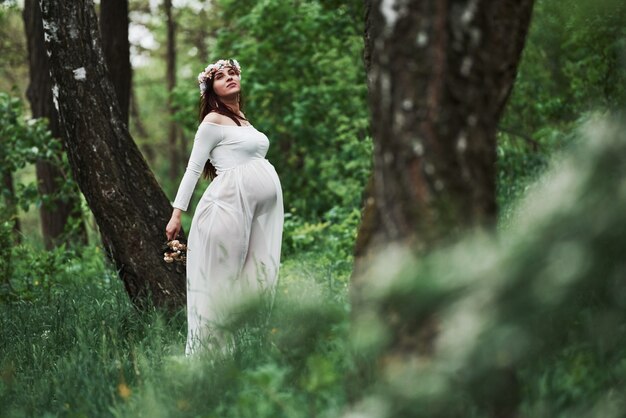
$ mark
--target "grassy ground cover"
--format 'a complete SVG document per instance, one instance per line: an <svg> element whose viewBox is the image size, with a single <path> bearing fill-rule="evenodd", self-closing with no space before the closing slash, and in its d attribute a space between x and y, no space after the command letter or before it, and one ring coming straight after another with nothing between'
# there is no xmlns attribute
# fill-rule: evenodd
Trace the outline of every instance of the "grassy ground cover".
<svg viewBox="0 0 626 418"><path fill-rule="evenodd" d="M152 309L140 313L131 305L120 281L105 263L98 248L89 247L77 253L58 251L56 256L30 252L27 246L15 248L13 293L0 304L0 372L0 415L9 417L28 416L219 416L246 417L273 416L335 416L345 403L344 372L348 367L346 282L349 271L346 267L338 271L319 264L319 253L302 254L285 261L277 298L269 323L256 324L257 312L238 318L232 351L187 359L183 353L186 331L184 310L172 315ZM37 266L31 263L36 259L43 260Z"/></svg>
<svg viewBox="0 0 626 418"><path fill-rule="evenodd" d="M1 285L0 320L0 417L278 417L399 416L430 416L425 398L411 398L411 386L390 386L383 381L366 388L357 370L359 351L355 351L347 292L351 266L350 251L357 219L352 212L337 212L315 225L288 217L285 253L276 303L267 322L265 313L250 307L229 326L233 338L226 350L187 358L183 355L186 328L184 310L171 314L152 309L139 312L130 303L119 280L97 246L44 252L29 244L3 247L2 260L11 277ZM624 399L619 389L626 375L626 333L624 329L620 258L616 243L624 242L624 166L619 157L625 150L618 139L621 128L611 128L606 132L614 138L607 144L596 138L558 171L540 180L555 196L544 193L522 201L509 210L537 212L537 218L507 214L507 225L483 244L471 238L432 256L411 273L416 281L407 283L407 289L426 289L433 298L423 301L436 304L438 295L459 285L445 280L449 272L464 272L466 278L477 277L485 265L508 266L515 290L506 301L489 312L509 313L507 332L522 327L535 355L512 349L521 389L520 410L525 417L620 417ZM467 394L446 391L444 398L464 401L461 417L484 416L479 381ZM580 279L583 286L567 305L560 304L558 294ZM533 307L567 306L567 310L543 312L536 336L530 324L539 318ZM500 271L485 270L486 277L509 277L505 267ZM399 295L407 312L421 307L410 305L407 293ZM501 333L488 331L485 335L499 345ZM349 399L364 398L351 413ZM377 344L374 338L358 347L367 349ZM512 310L526 299L529 309ZM537 248L549 249L554 257L545 257ZM559 319L559 326L550 330L550 321ZM9 235L8 226L3 224L2 237ZM525 285L526 281L534 283L538 293ZM481 254L487 258L471 257L467 254ZM491 349L487 343L481 357ZM477 370L472 362L467 370Z"/></svg>

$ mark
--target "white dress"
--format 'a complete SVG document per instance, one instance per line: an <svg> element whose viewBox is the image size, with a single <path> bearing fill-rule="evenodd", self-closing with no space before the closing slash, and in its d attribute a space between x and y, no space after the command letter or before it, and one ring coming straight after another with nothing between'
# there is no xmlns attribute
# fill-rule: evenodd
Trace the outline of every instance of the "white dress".
<svg viewBox="0 0 626 418"><path fill-rule="evenodd" d="M273 298L278 276L284 215L281 186L275 169L265 158L269 145L268 137L251 126L226 126L203 121L198 127L188 164L177 193L173 207L186 211L194 189L208 158L217 170L217 176L206 189L195 210L188 236L187 265L187 302L188 330L186 354L191 354L202 344L217 336L216 329L230 306L248 296L263 294Z"/></svg>

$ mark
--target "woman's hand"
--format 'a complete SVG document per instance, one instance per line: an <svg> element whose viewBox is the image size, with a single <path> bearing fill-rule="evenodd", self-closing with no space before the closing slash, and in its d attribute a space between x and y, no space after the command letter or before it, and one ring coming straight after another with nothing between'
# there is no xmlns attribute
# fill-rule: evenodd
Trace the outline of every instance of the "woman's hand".
<svg viewBox="0 0 626 418"><path fill-rule="evenodd" d="M166 227L166 235L168 241L173 239L177 237L179 232L181 228L181 216L182 212L179 208L174 208L171 218Z"/></svg>

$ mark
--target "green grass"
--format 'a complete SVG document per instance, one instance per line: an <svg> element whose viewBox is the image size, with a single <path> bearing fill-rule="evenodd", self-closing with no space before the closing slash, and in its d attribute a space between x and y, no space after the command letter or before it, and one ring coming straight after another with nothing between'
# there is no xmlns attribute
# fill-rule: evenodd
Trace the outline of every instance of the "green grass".
<svg viewBox="0 0 626 418"><path fill-rule="evenodd" d="M592 135L587 147L530 188L532 199L523 198L495 233L469 237L419 260L394 278L390 258L367 287L371 312L354 318L348 304L348 285L352 261L349 255L356 220L350 211L313 225L294 218L288 220L288 237L276 302L269 317L264 309L250 305L225 328L232 337L225 349L188 358L183 355L186 331L185 312L165 313L156 309L136 310L130 303L122 285L96 246L45 252L28 243L15 247L0 245L0 272L10 266L10 281L0 281L0 417L115 417L326 418L343 416L348 410L362 411L364 417L484 417L491 404L507 398L497 390L508 369L514 369L520 382L519 416L533 418L624 417L623 383L626 379L626 349L624 263L626 212L623 125L606 128L599 122L599 134L611 136L611 142ZM447 341L455 350L440 350L425 362L388 349L396 344L420 344L420 338L390 341L390 328L417 325L432 313L457 320L460 331ZM0 239L8 243L6 225L0 223ZM462 366L450 374L448 361Z"/></svg>
<svg viewBox="0 0 626 418"><path fill-rule="evenodd" d="M140 313L131 305L120 281L104 261L102 253L93 246L78 253L60 252L55 256L41 252L27 252L25 247L13 249L20 257L14 264L13 290L20 296L4 297L0 313L0 417L44 416L75 417L338 417L347 408L349 395L362 393L363 385L358 381L349 336L349 315L347 297L348 264L339 269L328 253L306 253L284 261L276 304L268 324L259 324L258 311L250 310L233 324L233 343L227 353L206 353L191 359L183 356L186 328L184 310L171 315L151 308ZM574 336L567 349L527 367L523 377L526 402L522 406L525 416L539 416L543 401L568 411L579 399L600 396L606 388L616 384L612 368L626 369L626 355L616 356L610 364L593 349Z"/></svg>
<svg viewBox="0 0 626 418"><path fill-rule="evenodd" d="M233 342L228 353L210 353L191 359L183 355L186 331L184 309L172 315L151 308L141 313L131 305L120 281L105 263L99 250L92 247L77 253L59 251L57 257L28 251L23 246L13 252L23 255L14 263L13 294L5 293L0 308L0 415L8 417L33 416L63 416L70 417L129 416L284 417L336 416L345 403L345 371L351 367L348 353L346 285L349 269L332 274L328 267L318 265L315 254L301 255L298 260L285 260L277 298L269 323L259 324L257 310L251 309L234 323ZM33 269L33 259L44 260Z"/></svg>

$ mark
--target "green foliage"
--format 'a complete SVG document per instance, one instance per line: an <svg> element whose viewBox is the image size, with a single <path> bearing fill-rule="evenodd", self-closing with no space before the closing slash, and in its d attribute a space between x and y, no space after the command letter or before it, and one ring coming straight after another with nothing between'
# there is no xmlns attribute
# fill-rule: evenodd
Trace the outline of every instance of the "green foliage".
<svg viewBox="0 0 626 418"><path fill-rule="evenodd" d="M309 222L293 213L286 213L285 217L284 232L285 236L283 250L285 256L295 255L299 252L307 252L314 251L318 253L327 252L333 254L335 258L351 261L352 249L361 215L358 209L347 210L341 207L335 207L329 211L317 222Z"/></svg>
<svg viewBox="0 0 626 418"><path fill-rule="evenodd" d="M46 161L60 168L63 176L57 180L58 191L53 194L40 194L35 181L25 183L19 182L14 185L14 191L10 190L4 182L0 187L0 195L3 199L0 203L0 221L14 218L17 214L16 208L20 207L23 211L28 211L32 205L38 206L42 205L53 209L55 201L66 200L71 196L75 195L78 188L71 175L71 170L65 154L62 150L62 145L60 139L52 137L45 119L25 119L21 100L8 94L0 92L0 137L3 145L0 149L0 165L4 173L12 174L25 167L41 161ZM80 224L80 219L70 219L65 232L71 236Z"/></svg>
<svg viewBox="0 0 626 418"><path fill-rule="evenodd" d="M623 108L626 104L626 74L623 69L626 58L626 29L623 24L626 14L626 4L618 0L584 1L568 0L558 1L540 0L536 2L533 19L513 93L502 125L525 133L531 137L549 125L558 126L575 120L590 110Z"/></svg>
<svg viewBox="0 0 626 418"><path fill-rule="evenodd" d="M24 32L21 8L17 1L13 0L0 1L0 51L3 51L0 55L0 91L25 91L28 79L28 64L26 59L26 41L25 37L19 35Z"/></svg>
<svg viewBox="0 0 626 418"><path fill-rule="evenodd" d="M12 274L13 263L11 258L12 254L13 237L12 236L13 226L11 222L7 220L2 220L0 223L0 298L11 292L11 285L9 279Z"/></svg>
<svg viewBox="0 0 626 418"><path fill-rule="evenodd" d="M346 294L351 265L342 263L344 255L307 242L310 253L300 250L284 260L276 301L268 320L266 306L247 305L224 329L232 337L223 349L202 353L192 359L184 357L184 310L171 316L150 308L141 313L132 307L119 280L94 246L77 251L60 249L48 254L22 246L3 248L13 264L9 293L3 293L0 302L0 402L5 416L37 416L196 417L336 417L348 412L368 416L481 417L511 389L507 370L519 371L522 416L537 417L617 416L623 398L615 391L626 376L623 321L624 267L621 254L625 237L623 180L626 149L620 137L625 126L593 121L592 138L576 146L574 157L562 157L520 203L509 227L495 236L471 237L407 266L407 253L381 253L381 265L367 285L369 314L357 317L352 333ZM369 359L401 340L390 340L389 324L417 327L435 312L442 329L435 352L425 362L418 356L411 361L391 349L381 362L370 362L381 371L374 386L364 386L355 358ZM348 393L360 402L348 405Z"/></svg>
<svg viewBox="0 0 626 418"><path fill-rule="evenodd" d="M499 213L499 224L504 227L510 223L514 208L527 191L547 169L550 161L567 150L571 146L576 143L577 131L594 116L594 112L583 115L578 119L561 127L549 126L538 131L537 135L542 141L536 144L521 142L520 139L505 133L501 133L498 138L497 181Z"/></svg>
<svg viewBox="0 0 626 418"><path fill-rule="evenodd" d="M0 150L0 166L5 170L11 172L22 168L27 164L32 164L40 159L53 160L61 147L60 142L52 138L43 119L31 119L25 122L23 114L23 105L20 99L0 92L0 136L3 141L3 146Z"/></svg>
<svg viewBox="0 0 626 418"><path fill-rule="evenodd" d="M537 411L544 416L565 416L573 410L580 409L581 400L586 399L602 398L608 387L618 385L626 373L624 360L626 353L621 350L616 350L609 354L603 353L594 341L588 341L585 333L589 331L582 328L578 335L572 336L569 341L570 345L554 356L544 359L540 359L523 373L524 379L529 382L526 388L526 398L530 400L524 407L526 416L533 416ZM590 312L592 318L598 313Z"/></svg>
<svg viewBox="0 0 626 418"><path fill-rule="evenodd" d="M320 267L314 253L303 263L292 263L284 270L275 304L268 323L266 309L248 306L224 328L232 333L232 343L223 351L205 353L193 358L184 358L184 310L172 316L149 308L142 312L133 308L116 274L104 262L104 255L94 246L79 252L56 250L53 255L19 246L10 251L15 262L12 284L13 293L0 299L0 346L3 356L0 360L0 402L3 406L3 416L133 416L159 417L164 416L267 417L288 416L292 417L335 416L346 403L344 371L351 367L348 352L346 301L315 277L317 273L305 273L300 267L305 264Z"/></svg>
<svg viewBox="0 0 626 418"><path fill-rule="evenodd" d="M385 412L377 416L430 417L460 417L489 415L489 410L516 407L521 390L515 382L515 371L525 371L522 385L528 392L524 407L532 417L581 416L623 416L606 412L606 408L617 408L626 401L622 396L605 399L626 377L624 367L608 369L622 362L626 337L623 326L624 263L621 249L626 245L626 195L624 191L626 144L622 139L625 124L619 121L597 119L585 126L584 139L569 155L559 157L549 172L531 190L518 207L511 227L494 237L484 236L469 237L455 245L418 260L410 260L409 254L392 249L381 256L381 265L364 285L366 290L365 305L372 307L357 322L357 329L376 323L385 330L374 343L388 356L380 378L384 380L372 396L383 400ZM407 334L418 335L434 316L440 329L433 353L425 353L413 363L407 362L401 349ZM597 402L606 402L605 414L592 409Z"/></svg>
<svg viewBox="0 0 626 418"><path fill-rule="evenodd" d="M222 20L217 36L217 44L209 59L236 57L243 67L242 81L247 114L256 127L267 134L272 144L268 157L276 167L282 182L287 210L307 220L316 219L335 207L359 208L362 190L370 170L371 140L368 136L367 104L365 74L361 58L363 45L359 1L341 2L334 9L318 1L299 2L296 7L285 7L284 2L273 0L251 2L247 8L239 1L224 0L216 4ZM195 131L198 95L198 90L187 88L175 94L177 105L181 109L177 118L186 128L188 138ZM196 85L191 79L185 86Z"/></svg>
<svg viewBox="0 0 626 418"><path fill-rule="evenodd" d="M196 416L201 413L211 417L307 417L319 411L320 416L333 416L345 402L341 370L346 367L345 349L346 333L346 320L344 311L334 302L324 300L324 292L315 287L303 289L301 284L296 288L282 286L269 323L265 326L259 326L258 311L254 309L244 312L233 324L237 329L233 343L226 352L205 354L192 359L171 358L166 361L163 370L153 374L153 380L145 385L142 392L117 414L121 416Z"/></svg>
<svg viewBox="0 0 626 418"><path fill-rule="evenodd" d="M626 62L626 29L623 23L626 18L626 3L618 0L589 1L565 0L559 1L537 0L535 6L534 14L515 85L500 125L502 129L498 137L498 200L501 210L501 221L508 222L510 207L522 194L526 187L544 171L551 156L571 143L574 131L594 112L616 109L623 109L626 105L626 73L623 69Z"/></svg>
<svg viewBox="0 0 626 418"><path fill-rule="evenodd" d="M26 211L35 200L37 195L37 188L35 183L26 184L8 185L6 180L12 179L12 173L28 164L32 164L40 158L53 155L55 144L48 132L44 121L31 120L26 122L23 117L23 107L20 100L5 93L0 92L0 137L2 141L2 147L0 147L0 173L5 180L0 187L0 222L10 221L12 222L16 219L18 206Z"/></svg>
<svg viewBox="0 0 626 418"><path fill-rule="evenodd" d="M42 416L48 413L63 416L81 416L108 415L110 406L121 401L126 385L140 381L138 349L143 356L160 358L170 350L163 342L163 337L174 341L180 337L180 316L167 323L159 312L149 310L142 314L134 309L114 272L105 268L100 250L94 247L77 252L64 252L59 247L52 255L19 246L13 252L15 267L11 282L15 293L0 304L1 361L0 402L3 406L3 416Z"/></svg>
<svg viewBox="0 0 626 418"><path fill-rule="evenodd" d="M300 1L289 7L276 0L219 0L205 21L186 9L178 14L184 47L188 48L199 22L218 38L210 40L210 60L233 56L242 63L247 115L272 141L269 158L277 167L284 187L287 210L280 281L276 303L268 321L265 309L250 306L228 326L232 342L221 352L209 352L188 360L182 354L185 336L184 311L169 315L150 308L141 313L133 308L119 280L96 247L45 252L13 243L10 221L0 218L0 416L334 417L352 413L366 416L484 416L489 405L507 394L506 368L518 371L522 390L521 415L530 417L622 416L620 385L626 377L623 323L623 265L620 252L624 245L623 147L618 141L586 146L568 170L543 176L553 157L576 142L573 132L598 109L624 106L624 6L619 1L537 1L535 17L517 82L501 126L498 154L498 195L504 227L496 237L469 238L405 269L395 281L391 279L403 260L385 259L371 286L373 310L349 333L348 286L362 190L370 170L371 141L368 136L365 77L361 62L362 20L361 1ZM0 98L1 166L16 170L60 149L41 122L24 122L19 101L3 94ZM405 319L410 330L435 311L446 325L455 324L433 358L407 358L394 351L375 364L387 371L368 388L360 378L354 359L372 359L393 343L388 325ZM144 144L158 147L163 121L159 108L166 99L163 63L158 60L136 79L139 99L154 135ZM174 95L177 121L190 139L197 127L197 93L195 75L206 63L179 53L182 80ZM36 197L34 185L16 185L20 205L44 204L51 197ZM159 21L153 27L163 45L163 28ZM167 166L157 159L156 173L167 173ZM361 401L349 406L348 395Z"/></svg>

